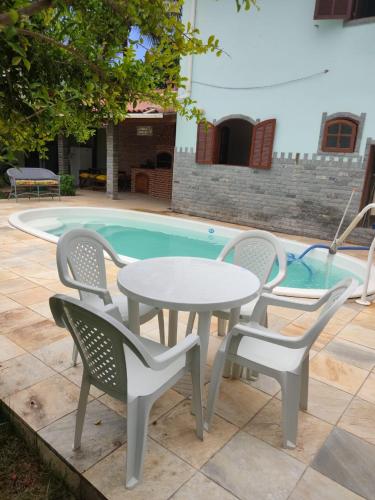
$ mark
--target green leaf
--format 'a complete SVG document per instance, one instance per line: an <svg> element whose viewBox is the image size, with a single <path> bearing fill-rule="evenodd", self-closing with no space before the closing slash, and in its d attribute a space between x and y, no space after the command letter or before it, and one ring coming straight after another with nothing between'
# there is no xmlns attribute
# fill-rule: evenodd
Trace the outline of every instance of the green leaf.
<svg viewBox="0 0 375 500"><path fill-rule="evenodd" d="M22 59L20 56L14 56L12 59L12 65L15 66L19 65L19 64Z"/></svg>
<svg viewBox="0 0 375 500"><path fill-rule="evenodd" d="M17 11L13 9L12 9L7 12L10 18L12 23L15 24L17 21L19 17L19 15Z"/></svg>
<svg viewBox="0 0 375 500"><path fill-rule="evenodd" d="M24 58L22 60L25 67L28 71L30 70L31 66L31 64L29 60Z"/></svg>

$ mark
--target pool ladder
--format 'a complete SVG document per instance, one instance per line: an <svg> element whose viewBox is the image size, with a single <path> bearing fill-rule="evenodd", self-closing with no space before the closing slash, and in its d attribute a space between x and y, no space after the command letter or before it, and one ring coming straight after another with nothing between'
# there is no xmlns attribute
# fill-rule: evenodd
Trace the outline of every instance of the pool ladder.
<svg viewBox="0 0 375 500"><path fill-rule="evenodd" d="M367 212L375 208L375 203L372 203L365 206L357 215L352 221L343 233L339 236L336 235L329 249L330 254L335 254L339 246L343 245L342 244L350 234L358 225ZM367 262L365 278L362 290L362 294L360 298L355 301L359 304L369 306L375 298L375 295L368 296L368 288L371 274L373 258L375 249L375 236L369 248ZM341 226L340 223L339 230Z"/></svg>

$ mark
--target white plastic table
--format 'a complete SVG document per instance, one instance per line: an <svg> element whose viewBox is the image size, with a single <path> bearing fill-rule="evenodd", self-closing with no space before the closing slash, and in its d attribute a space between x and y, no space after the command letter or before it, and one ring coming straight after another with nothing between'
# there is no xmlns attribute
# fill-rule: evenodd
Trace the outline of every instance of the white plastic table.
<svg viewBox="0 0 375 500"><path fill-rule="evenodd" d="M177 340L177 329L178 311L195 311L198 315L198 333L201 345L202 383L204 379L204 373L207 357L211 316L214 310L231 309L229 324L230 328L239 321L240 307L255 298L260 287L260 282L254 274L244 268L228 263L208 259L189 257L162 257L138 261L121 269L118 274L118 288L128 297L128 328L136 334L140 334L139 303L147 304L158 308L169 309L170 313L169 320L168 345L173 346Z"/></svg>

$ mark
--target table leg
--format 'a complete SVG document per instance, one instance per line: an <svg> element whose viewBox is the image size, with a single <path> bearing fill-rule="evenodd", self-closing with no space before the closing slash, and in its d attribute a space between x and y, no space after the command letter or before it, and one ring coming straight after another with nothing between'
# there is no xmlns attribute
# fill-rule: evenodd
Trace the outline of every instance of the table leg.
<svg viewBox="0 0 375 500"><path fill-rule="evenodd" d="M131 331L135 334L140 335L140 323L139 308L139 304L138 302L133 300L128 297L128 326L130 330Z"/></svg>
<svg viewBox="0 0 375 500"><path fill-rule="evenodd" d="M232 375L233 378L239 378L240 367L239 366L229 362L226 362L223 376L228 378ZM242 308L238 307L240 308L235 308L231 309L230 314L228 325L228 334L234 326L239 322L240 316L240 309Z"/></svg>
<svg viewBox="0 0 375 500"><path fill-rule="evenodd" d="M178 315L178 311L174 310L170 310L169 312L168 333L168 346L171 347L177 344L177 337Z"/></svg>
<svg viewBox="0 0 375 500"><path fill-rule="evenodd" d="M198 329L197 333L200 338L201 362L201 379L202 395L203 393L203 388L204 384L207 359L208 348L210 331L210 327L212 312L200 312L198 315Z"/></svg>

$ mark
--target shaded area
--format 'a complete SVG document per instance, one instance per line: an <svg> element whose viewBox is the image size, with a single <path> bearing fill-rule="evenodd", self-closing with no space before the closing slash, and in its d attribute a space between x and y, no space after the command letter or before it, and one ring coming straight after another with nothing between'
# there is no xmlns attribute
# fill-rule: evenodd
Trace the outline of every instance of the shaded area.
<svg viewBox="0 0 375 500"><path fill-rule="evenodd" d="M1 498L9 500L49 499L52 500L76 500L72 494L66 487L62 480L58 479L41 461L38 455L30 449L26 444L15 432L8 421L0 414L0 486Z"/></svg>

